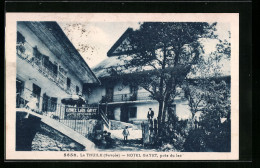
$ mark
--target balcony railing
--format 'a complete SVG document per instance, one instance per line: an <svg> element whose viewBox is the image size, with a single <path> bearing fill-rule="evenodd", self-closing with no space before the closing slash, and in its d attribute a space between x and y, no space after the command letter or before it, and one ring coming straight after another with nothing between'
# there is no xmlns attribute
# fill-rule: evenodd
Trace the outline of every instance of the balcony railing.
<svg viewBox="0 0 260 168"><path fill-rule="evenodd" d="M139 92L135 94L131 93L125 94L116 94L112 96L114 97L110 96L103 96L101 101L102 103L115 102L119 102L136 101L144 101L153 100L153 99L150 95L150 93L146 92Z"/></svg>
<svg viewBox="0 0 260 168"><path fill-rule="evenodd" d="M34 56L33 51L33 47L29 44L26 42L23 44L17 44L17 53L18 57L24 60L37 70L45 77L49 79L49 80L53 82L64 91L69 94L75 94L82 95L82 93L80 90L77 94L76 89L76 84L75 86L72 82L70 88L67 88L66 82L66 77L58 71L57 73L54 73L54 71L43 65L43 61L40 59Z"/></svg>

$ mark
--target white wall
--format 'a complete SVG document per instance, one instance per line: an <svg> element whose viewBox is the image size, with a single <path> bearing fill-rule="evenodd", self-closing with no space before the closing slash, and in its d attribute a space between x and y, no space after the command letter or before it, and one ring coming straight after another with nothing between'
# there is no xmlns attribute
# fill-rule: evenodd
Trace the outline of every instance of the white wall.
<svg viewBox="0 0 260 168"><path fill-rule="evenodd" d="M158 117L159 103L156 101L151 102L141 103L136 103L130 106L133 107L137 107L137 118L131 118L128 120L139 120L147 119L147 113L150 107L151 108L152 108L155 113L154 117ZM186 100L180 99L180 96L178 96L175 101L176 107L176 112L179 119L187 119L191 117L190 107L188 105L188 101ZM96 103L100 101L103 95L104 97L105 93L105 89L104 85L99 87L95 88L92 93L89 97L88 99L90 103ZM126 94L130 93L130 89L129 86L126 86L122 87L121 83L117 83L114 88L114 95L117 94ZM114 109L114 114L115 120L120 120L120 105ZM141 93L149 93L144 89L140 87L139 86L138 92Z"/></svg>
<svg viewBox="0 0 260 168"><path fill-rule="evenodd" d="M133 105L129 106L132 107L137 107L137 118L131 118L128 120L142 119L140 120L147 119L147 115L149 108L153 108L152 109L154 112L154 118L157 118L158 116L158 109L159 105L158 102L155 101L151 103L140 103Z"/></svg>
<svg viewBox="0 0 260 168"><path fill-rule="evenodd" d="M120 120L121 114L120 107L116 107L114 110L114 114L115 120L121 121Z"/></svg>
<svg viewBox="0 0 260 168"><path fill-rule="evenodd" d="M73 85L77 85L79 88L80 92L81 92L83 87L83 83L69 70L65 64L53 54L39 38L28 28L24 25L20 23L19 23L17 27L17 31L18 31L24 36L26 41L33 47L37 46L37 48L39 51L41 53L47 56L49 56L49 58L52 63L56 62L57 64L62 66L64 68L68 70L67 77L69 77L71 80L71 82ZM71 89L73 90L71 91L76 91L76 87ZM75 94L77 93L73 93L71 94ZM66 84L66 81L65 82Z"/></svg>
<svg viewBox="0 0 260 168"><path fill-rule="evenodd" d="M180 101L176 101L176 114L179 118L180 119L187 119L191 117L191 113L190 108L188 104L188 101L187 100L184 100Z"/></svg>

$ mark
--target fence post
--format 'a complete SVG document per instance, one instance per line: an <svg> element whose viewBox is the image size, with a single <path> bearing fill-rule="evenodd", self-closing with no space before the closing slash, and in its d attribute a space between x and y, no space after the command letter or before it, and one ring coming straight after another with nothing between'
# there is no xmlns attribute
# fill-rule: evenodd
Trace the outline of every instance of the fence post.
<svg viewBox="0 0 260 168"><path fill-rule="evenodd" d="M76 123L77 120L77 113L76 111L75 120L75 125L74 129L76 132L76 128L77 122ZM77 112L78 110L78 105L77 107Z"/></svg>
<svg viewBox="0 0 260 168"><path fill-rule="evenodd" d="M142 131L143 145L145 145L149 143L149 123L145 123L143 122L141 126L142 126Z"/></svg>
<svg viewBox="0 0 260 168"><path fill-rule="evenodd" d="M158 124L157 119L154 119L154 132L156 136L158 133Z"/></svg>
<svg viewBox="0 0 260 168"><path fill-rule="evenodd" d="M59 110L60 108L59 112L60 110L59 115L59 121L60 123L61 113L61 105L59 103Z"/></svg>

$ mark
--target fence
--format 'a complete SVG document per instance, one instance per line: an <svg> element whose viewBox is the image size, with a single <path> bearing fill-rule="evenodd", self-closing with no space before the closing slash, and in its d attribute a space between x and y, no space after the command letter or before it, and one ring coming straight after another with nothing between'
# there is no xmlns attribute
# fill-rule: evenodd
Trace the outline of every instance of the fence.
<svg viewBox="0 0 260 168"><path fill-rule="evenodd" d="M24 93L17 93L16 96L16 107L19 108L29 108L33 111L39 114L50 117L51 118L60 122L76 131L81 134L85 136L90 132L89 127L92 121L88 120L91 119L100 119L99 108L97 105L88 105L80 107L71 106L60 104L56 102L52 102L51 100L48 100L46 106L46 101L43 101L44 98L42 96L38 96L38 97L30 90L26 88L25 88L23 92ZM29 105L31 101L36 98L38 100L33 103L30 104L34 104L34 107L29 107ZM42 107L39 103L43 103ZM41 107L42 109L39 108Z"/></svg>
<svg viewBox="0 0 260 168"><path fill-rule="evenodd" d="M156 119L151 119L147 121L142 123L141 125L142 131L142 137L143 143L144 145L149 144L153 144L155 139L154 139L155 137L158 133L158 120Z"/></svg>

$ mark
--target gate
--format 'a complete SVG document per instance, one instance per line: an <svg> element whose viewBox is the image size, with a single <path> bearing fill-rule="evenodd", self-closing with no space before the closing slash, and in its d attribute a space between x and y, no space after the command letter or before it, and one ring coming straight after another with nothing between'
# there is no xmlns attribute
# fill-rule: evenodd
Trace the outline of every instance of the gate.
<svg viewBox="0 0 260 168"><path fill-rule="evenodd" d="M143 145L152 144L156 143L155 142L155 138L158 133L158 123L157 119L151 119L146 121L141 124L142 130L142 135Z"/></svg>
<svg viewBox="0 0 260 168"><path fill-rule="evenodd" d="M93 106L89 105L86 107L75 107L60 105L60 111L59 115L52 117L67 126L71 128L77 132L85 136L89 133L92 132L91 125L96 124L95 121L89 119L98 119L98 106Z"/></svg>

